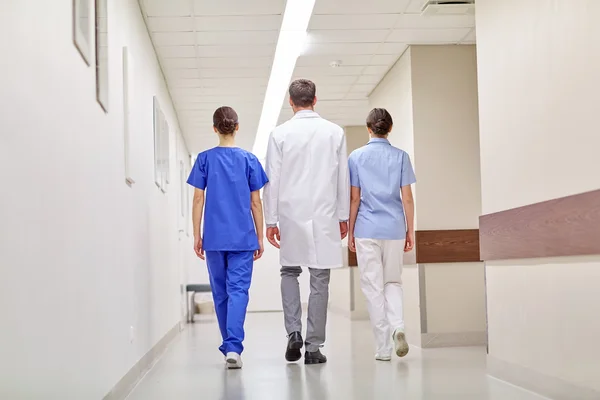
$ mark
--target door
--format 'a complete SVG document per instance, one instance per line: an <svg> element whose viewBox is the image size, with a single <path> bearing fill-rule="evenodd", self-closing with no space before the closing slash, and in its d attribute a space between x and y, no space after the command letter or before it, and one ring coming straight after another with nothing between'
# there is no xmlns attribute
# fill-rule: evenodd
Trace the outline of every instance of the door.
<svg viewBox="0 0 600 400"><path fill-rule="evenodd" d="M180 203L178 241L178 260L180 288L180 304L181 320L184 324L187 319L188 308L186 286L189 281L189 275L187 257L186 252L192 251L192 247L189 238L189 218L187 218L189 213L189 195L186 180L186 169L183 161L180 159L179 164Z"/></svg>

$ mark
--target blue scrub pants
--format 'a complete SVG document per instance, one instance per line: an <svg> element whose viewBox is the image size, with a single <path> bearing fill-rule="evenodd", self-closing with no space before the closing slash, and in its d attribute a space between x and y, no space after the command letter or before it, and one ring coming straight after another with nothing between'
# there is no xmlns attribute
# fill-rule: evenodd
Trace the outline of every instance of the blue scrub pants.
<svg viewBox="0 0 600 400"><path fill-rule="evenodd" d="M254 251L242 251L238 252L228 251L206 251L206 258L217 318L223 342L219 349L225 356L229 352L241 354L243 350L244 330L244 324L249 297L248 291L250 287L253 265L253 257Z"/></svg>

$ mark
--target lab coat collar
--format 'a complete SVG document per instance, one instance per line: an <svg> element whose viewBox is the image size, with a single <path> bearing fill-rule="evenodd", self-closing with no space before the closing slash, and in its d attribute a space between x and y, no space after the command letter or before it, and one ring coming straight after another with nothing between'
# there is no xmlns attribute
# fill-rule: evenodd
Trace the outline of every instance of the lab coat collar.
<svg viewBox="0 0 600 400"><path fill-rule="evenodd" d="M294 116L293 119L304 118L319 118L320 116L319 114L312 110L300 110L302 111L298 111Z"/></svg>
<svg viewBox="0 0 600 400"><path fill-rule="evenodd" d="M371 138L368 143L370 144L373 143L384 143L390 145L390 143L388 139L384 138Z"/></svg>

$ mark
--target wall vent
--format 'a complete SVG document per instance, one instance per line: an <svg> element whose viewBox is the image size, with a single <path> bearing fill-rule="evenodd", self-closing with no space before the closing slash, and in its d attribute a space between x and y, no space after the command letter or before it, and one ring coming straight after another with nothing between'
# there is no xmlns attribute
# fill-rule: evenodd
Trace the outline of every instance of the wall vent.
<svg viewBox="0 0 600 400"><path fill-rule="evenodd" d="M422 9L422 16L436 16L459 15L475 15L475 0L454 1L446 0L429 0Z"/></svg>

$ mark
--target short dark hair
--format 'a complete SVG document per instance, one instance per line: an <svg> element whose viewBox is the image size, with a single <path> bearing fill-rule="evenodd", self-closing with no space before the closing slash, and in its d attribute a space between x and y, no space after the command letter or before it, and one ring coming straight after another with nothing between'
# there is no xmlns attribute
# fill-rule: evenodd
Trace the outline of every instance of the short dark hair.
<svg viewBox="0 0 600 400"><path fill-rule="evenodd" d="M311 81L307 79L299 79L292 82L289 87L289 95L292 102L295 106L300 107L309 107L313 105L316 94L316 85Z"/></svg>
<svg viewBox="0 0 600 400"><path fill-rule="evenodd" d="M377 135L384 136L388 134L392 128L393 124L392 118L390 114L386 109L382 108L374 108L368 115L366 121L367 126L373 133Z"/></svg>
<svg viewBox="0 0 600 400"><path fill-rule="evenodd" d="M224 135L229 135L234 133L239 123L237 114L233 108L227 106L223 106L218 108L213 115L213 123L214 127L218 130L218 132Z"/></svg>

